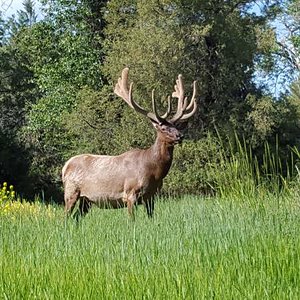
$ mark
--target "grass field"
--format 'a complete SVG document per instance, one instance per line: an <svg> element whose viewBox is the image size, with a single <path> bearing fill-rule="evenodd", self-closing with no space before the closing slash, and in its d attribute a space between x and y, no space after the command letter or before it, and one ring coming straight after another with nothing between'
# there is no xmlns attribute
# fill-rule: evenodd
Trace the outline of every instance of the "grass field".
<svg viewBox="0 0 300 300"><path fill-rule="evenodd" d="M298 198L266 196L266 198L238 201L186 197L177 200L171 199L157 201L155 219L148 220L142 207L138 209L135 223L128 219L126 210L101 210L96 208L79 223L64 220L63 209L59 207L50 211L42 206L38 213L14 214L7 214L0 217L0 264L1 268L0 283L0 299L7 299L300 299L300 203Z"/></svg>

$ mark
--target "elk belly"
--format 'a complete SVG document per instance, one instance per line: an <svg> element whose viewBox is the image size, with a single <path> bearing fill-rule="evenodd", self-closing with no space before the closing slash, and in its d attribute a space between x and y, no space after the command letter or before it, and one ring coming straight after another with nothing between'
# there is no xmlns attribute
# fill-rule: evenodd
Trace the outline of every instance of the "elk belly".
<svg viewBox="0 0 300 300"><path fill-rule="evenodd" d="M114 192L116 193L110 192L106 192L104 191L100 193L98 192L94 193L90 190L89 193L81 193L81 197L85 197L96 205L101 208L118 208L123 207L125 206L123 200L122 202L123 196L122 198L123 194L122 192Z"/></svg>
<svg viewBox="0 0 300 300"><path fill-rule="evenodd" d="M118 208L122 208L126 206L126 204L121 200L123 199L117 199L101 198L103 199L99 199L96 201L95 202L93 201L97 207L102 208L108 209L112 208L116 209Z"/></svg>

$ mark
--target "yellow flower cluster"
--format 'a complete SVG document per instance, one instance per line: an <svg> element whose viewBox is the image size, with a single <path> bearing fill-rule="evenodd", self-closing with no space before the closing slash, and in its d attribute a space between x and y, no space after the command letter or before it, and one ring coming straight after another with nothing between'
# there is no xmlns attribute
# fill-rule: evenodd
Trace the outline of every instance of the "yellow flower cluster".
<svg viewBox="0 0 300 300"><path fill-rule="evenodd" d="M25 215L38 216L42 214L46 215L53 218L55 209L50 206L46 207L38 203L31 203L27 201L16 198L14 188L11 184L8 188L8 185L5 181L0 188L0 215L8 215L15 216L19 214Z"/></svg>
<svg viewBox="0 0 300 300"><path fill-rule="evenodd" d="M0 184L0 204L5 203L3 202L11 201L15 200L15 192L13 187L11 184L8 188L8 186L7 182L4 182L2 186Z"/></svg>
<svg viewBox="0 0 300 300"><path fill-rule="evenodd" d="M54 209L49 207L44 207L40 205L35 203L31 203L23 201L24 202L17 201L13 201L15 202L8 202L3 205L1 205L0 210L0 215L8 215L15 216L20 214L25 215L38 216L45 215L49 217L53 217L54 215Z"/></svg>

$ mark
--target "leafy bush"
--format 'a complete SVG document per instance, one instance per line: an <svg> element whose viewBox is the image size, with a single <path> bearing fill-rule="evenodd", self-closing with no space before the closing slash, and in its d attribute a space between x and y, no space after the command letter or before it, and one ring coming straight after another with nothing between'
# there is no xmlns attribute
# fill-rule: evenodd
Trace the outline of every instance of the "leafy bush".
<svg viewBox="0 0 300 300"><path fill-rule="evenodd" d="M290 194L297 198L298 200L300 193L300 149L296 147L292 147L294 148L291 148L292 154L296 155L295 156L294 161L294 165L295 165L293 177L295 179L291 182L290 189Z"/></svg>
<svg viewBox="0 0 300 300"><path fill-rule="evenodd" d="M284 158L280 155L278 147L272 148L270 144L266 142L258 155L254 151L244 140L235 135L234 138L226 137L227 138L208 136L197 141L185 141L182 146L176 147L175 152L173 166L169 174L164 181L164 192L171 194L216 194L226 197L230 195L239 198L246 195L255 197L260 194L265 194L266 192L279 193L290 189L298 182L296 160L300 158L299 152L294 148L289 150L288 156Z"/></svg>
<svg viewBox="0 0 300 300"><path fill-rule="evenodd" d="M171 194L210 194L213 192L212 185L214 179L212 175L208 170L212 168L218 168L219 156L218 154L221 146L218 139L208 134L208 136L197 141L186 140L182 145L176 147L174 151L174 156L173 165L169 174L164 181L164 191Z"/></svg>

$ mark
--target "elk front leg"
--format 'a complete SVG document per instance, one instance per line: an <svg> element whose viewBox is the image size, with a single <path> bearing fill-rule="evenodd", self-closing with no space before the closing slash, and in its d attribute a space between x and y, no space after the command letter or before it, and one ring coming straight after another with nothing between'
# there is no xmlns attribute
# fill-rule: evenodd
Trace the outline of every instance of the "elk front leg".
<svg viewBox="0 0 300 300"><path fill-rule="evenodd" d="M151 198L144 201L143 203L146 209L147 214L149 218L152 218L153 217L154 207L154 199L152 196Z"/></svg>

